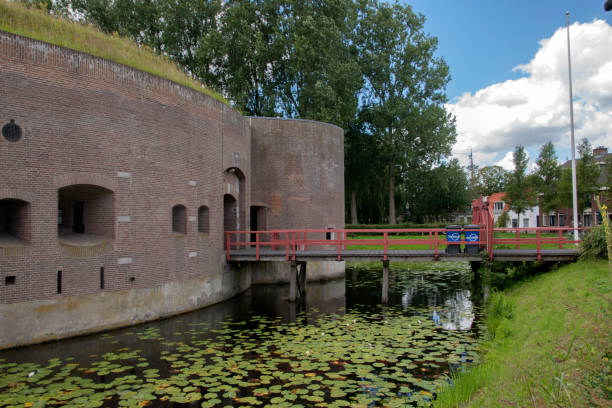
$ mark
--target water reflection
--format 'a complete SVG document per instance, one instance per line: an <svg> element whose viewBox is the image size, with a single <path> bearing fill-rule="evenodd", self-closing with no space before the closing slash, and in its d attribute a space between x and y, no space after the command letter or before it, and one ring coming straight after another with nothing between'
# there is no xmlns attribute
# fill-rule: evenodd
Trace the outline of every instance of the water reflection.
<svg viewBox="0 0 612 408"><path fill-rule="evenodd" d="M471 295L468 269L463 265L449 266L441 271L439 263L415 268L395 265L390 274L389 305L381 308L381 265L364 265L347 269L347 279L308 284L306 299L302 302L287 302L288 285L255 286L236 298L207 308L166 319L120 330L8 351L0 352L0 406L10 399L10 405L25 406L29 393L52 405L61 402L53 388L83 392L97 388L96 397L104 407L125 404L135 406L146 399L149 407L192 406L212 407L288 403L308 406L342 400L349 406L412 406L428 404L445 381L450 366L457 367L475 357L473 331L475 308ZM29 381L27 376L29 372L46 373ZM19 384L20 389L12 388L11 384Z"/></svg>
<svg viewBox="0 0 612 408"><path fill-rule="evenodd" d="M447 330L469 330L473 327L476 317L473 295L473 285L468 265L441 265L437 263L424 263L404 267L400 265L390 271L389 303L400 305L406 313L422 313L426 308L426 315L437 325ZM382 289L381 284L382 267L376 264L369 265L359 265L348 270L347 275L351 276L347 283L347 303L350 307L359 304L375 304L380 303Z"/></svg>

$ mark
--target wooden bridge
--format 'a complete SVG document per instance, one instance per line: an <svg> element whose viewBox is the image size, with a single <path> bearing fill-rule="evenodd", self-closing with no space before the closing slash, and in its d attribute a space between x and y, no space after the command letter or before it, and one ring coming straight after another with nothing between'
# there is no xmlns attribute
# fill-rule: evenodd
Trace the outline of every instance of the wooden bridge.
<svg viewBox="0 0 612 408"><path fill-rule="evenodd" d="M574 261L578 253L576 245L579 241L572 240L573 228L556 227L532 228L489 228L485 225L472 229L357 229L242 231L226 231L226 261L252 262L289 261L291 265L289 301L294 301L299 296L303 296L306 288L306 267L308 261L355 261L362 262L383 261L382 300L385 304L388 300L389 261L468 261L473 262L494 261Z"/></svg>
<svg viewBox="0 0 612 408"><path fill-rule="evenodd" d="M485 201L479 199L472 202L473 225L463 228L397 229L318 229L251 231L226 231L226 261L291 261L296 262L319 261L461 261L481 262L485 260L492 261L572 261L577 255L577 241L571 239L574 229L569 227L494 228L493 208Z"/></svg>
<svg viewBox="0 0 612 408"><path fill-rule="evenodd" d="M573 229L568 227L544 227L540 228L494 228L490 237L485 227L468 232L477 232L480 238L476 240L465 238L465 231L461 229L360 229L242 231L226 231L226 261L361 261L365 262L378 261L463 261L480 262L484 260L513 261L572 261L577 255L576 244L580 242L569 239ZM452 241L448 238L453 235L461 237Z"/></svg>
<svg viewBox="0 0 612 408"><path fill-rule="evenodd" d="M456 226L444 228L420 229L319 229L250 231L225 231L226 261L264 262L269 261L290 261L291 265L289 301L295 300L297 295L305 294L306 278L306 266L308 261L356 261L360 262L383 261L383 278L382 299L385 304L388 300L389 261L468 261L472 262L495 261L574 261L578 253L577 245L581 241L572 239L574 227L494 228L493 208L483 198L472 202L472 216L474 224L463 228Z"/></svg>

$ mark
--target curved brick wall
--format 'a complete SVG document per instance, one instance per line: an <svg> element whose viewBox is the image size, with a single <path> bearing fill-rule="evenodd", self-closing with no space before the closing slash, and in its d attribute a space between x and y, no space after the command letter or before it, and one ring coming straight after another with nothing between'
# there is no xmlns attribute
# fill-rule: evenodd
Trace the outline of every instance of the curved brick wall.
<svg viewBox="0 0 612 408"><path fill-rule="evenodd" d="M344 134L342 129L334 125L306 120L288 120L272 118L251 118L252 137L251 154L253 158L252 173L253 185L259 187L252 192L252 202L267 208L266 220L268 229L313 229L344 228ZM271 283L284 282L289 273L289 266L285 264L261 263L253 268L253 283ZM329 279L344 276L344 262L308 262L307 275L309 280ZM317 236L311 233L311 238L325 239L325 234L321 233Z"/></svg>
<svg viewBox="0 0 612 408"><path fill-rule="evenodd" d="M0 31L0 128L12 119L22 130L21 140L14 142L0 136L0 277L0 326L9 328L0 335L0 348L57 338L145 321L204 306L229 298L251 286L251 266L235 267L225 264L223 248L224 213L224 195L236 197L238 225L248 228L250 205L268 207L269 227L343 227L342 130L336 127L312 122L243 118L239 113L212 98L166 80L86 54ZM333 198L336 204L311 202L311 198L322 199ZM174 221L172 208L182 204L187 212L175 212ZM278 127L284 143L273 141ZM210 219L202 224L197 215L206 213ZM298 180L300 171L308 172L303 181ZM198 225L205 225L208 232L198 231ZM85 234L72 233L82 227Z"/></svg>

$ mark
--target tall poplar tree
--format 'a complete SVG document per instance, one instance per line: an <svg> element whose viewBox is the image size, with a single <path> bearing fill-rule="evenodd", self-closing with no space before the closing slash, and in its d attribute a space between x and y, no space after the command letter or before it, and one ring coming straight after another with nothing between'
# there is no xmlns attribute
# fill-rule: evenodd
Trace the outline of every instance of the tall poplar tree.
<svg viewBox="0 0 612 408"><path fill-rule="evenodd" d="M506 189L506 199L509 203L509 208L517 213L517 217L518 227L520 227L520 215L530 208L534 206L536 202L536 196L527 174L528 158L523 145L517 145L513 156L513 160L515 168L511 174Z"/></svg>
<svg viewBox="0 0 612 408"><path fill-rule="evenodd" d="M396 184L401 174L408 174L430 167L450 152L450 148L456 137L453 118L445 110L443 104L446 100L445 87L450 78L448 67L444 61L434 56L438 40L423 33L424 17L413 12L410 6L369 0L363 0L360 9L360 21L356 31L361 67L366 82L362 95L363 106L367 113L367 124L370 132L376 136L379 150L385 161L385 176L388 189L388 223L396 223L396 209L395 204Z"/></svg>
<svg viewBox="0 0 612 408"><path fill-rule="evenodd" d="M535 173L535 182L539 195L538 202L539 206L545 214L558 209L560 205L559 196L559 184L561 177L562 171L559 165L555 149L551 141L542 146L538 158L536 162L538 167Z"/></svg>

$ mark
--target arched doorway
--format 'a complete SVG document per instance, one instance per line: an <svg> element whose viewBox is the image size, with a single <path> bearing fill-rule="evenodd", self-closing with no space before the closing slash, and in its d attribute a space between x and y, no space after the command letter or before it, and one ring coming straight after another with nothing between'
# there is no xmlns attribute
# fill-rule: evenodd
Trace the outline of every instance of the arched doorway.
<svg viewBox="0 0 612 408"><path fill-rule="evenodd" d="M226 170L224 174L224 184L223 188L224 196L224 230L229 231L243 230L247 229L246 221L248 214L248 209L246 206L246 198L245 175L238 167L231 167ZM231 216L229 213L230 209L232 212Z"/></svg>
<svg viewBox="0 0 612 408"><path fill-rule="evenodd" d="M239 209L237 201L231 194L225 194L224 197L224 231L234 231L238 230L239 213ZM224 233L223 239L225 247L227 243L227 239ZM233 235L231 237L232 242L236 241L237 236Z"/></svg>

